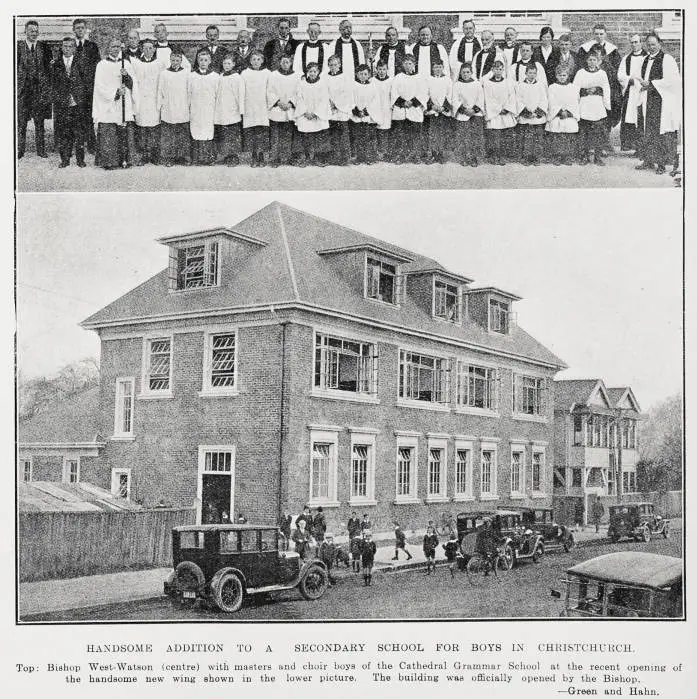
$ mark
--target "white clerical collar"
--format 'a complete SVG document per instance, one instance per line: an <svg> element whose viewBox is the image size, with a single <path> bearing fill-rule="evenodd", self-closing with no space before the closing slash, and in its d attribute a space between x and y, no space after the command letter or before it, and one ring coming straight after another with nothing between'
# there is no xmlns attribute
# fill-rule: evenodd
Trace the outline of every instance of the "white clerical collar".
<svg viewBox="0 0 697 699"><path fill-rule="evenodd" d="M36 46L36 42L31 42L27 40L26 43L29 49L30 49Z"/></svg>

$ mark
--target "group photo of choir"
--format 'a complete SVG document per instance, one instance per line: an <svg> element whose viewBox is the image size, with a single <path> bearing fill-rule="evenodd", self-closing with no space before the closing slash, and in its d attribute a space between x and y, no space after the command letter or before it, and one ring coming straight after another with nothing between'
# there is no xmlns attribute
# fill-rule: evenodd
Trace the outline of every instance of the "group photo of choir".
<svg viewBox="0 0 697 699"><path fill-rule="evenodd" d="M598 21L583 42L567 33L556 36L553 26L542 26L537 39L519 39L515 25L498 32L465 19L460 36L448 47L437 41L428 23L414 29L406 40L393 25L368 42L355 40L351 18L339 21L337 38L324 42L320 22L309 22L302 37L295 36L288 17L273 18L275 36L260 43L249 29L239 30L234 45L221 42L219 26L208 24L198 46L183 48L169 40L165 22L155 24L150 37L135 29L112 36L100 46L90 39L90 20L74 18L72 32L51 48L41 38L41 19L28 19L16 46L17 159L27 153L27 126L33 122L35 152L50 167L97 167L109 170L151 164L162 166L326 167L382 163L456 163L465 167L507 163L605 166L607 158L619 153L633 154L638 169L678 173L683 88L677 60L664 47L660 32L650 26L624 36L629 49L624 55L609 39L606 26ZM45 121L52 120L54 149L49 153Z"/></svg>

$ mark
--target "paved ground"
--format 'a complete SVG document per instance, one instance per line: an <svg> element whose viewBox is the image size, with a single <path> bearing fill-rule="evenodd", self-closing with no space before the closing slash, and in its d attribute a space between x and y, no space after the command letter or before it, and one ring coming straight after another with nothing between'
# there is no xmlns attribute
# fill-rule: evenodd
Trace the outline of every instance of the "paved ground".
<svg viewBox="0 0 697 699"><path fill-rule="evenodd" d="M354 165L347 167L289 167L253 169L247 165L199 167L176 166L169 168L151 165L109 172L93 166L93 156L87 156L87 168L78 168L74 161L69 168L58 169L59 159L55 152L50 152L47 159L38 158L33 151L33 137L28 134L28 152L17 166L17 190L23 192L50 191L126 191L219 190L305 190L419 189L596 188L666 188L676 186L676 182L668 174L660 176L650 171L635 171L635 165L640 161L623 153L608 157L606 167L591 165L556 166L547 164L534 167L515 163L502 166L484 164L477 168L466 167L453 163L427 165L395 164Z"/></svg>
<svg viewBox="0 0 697 699"><path fill-rule="evenodd" d="M462 618L503 617L558 617L562 607L560 600L551 597L550 588L561 590L560 581L569 565L603 554L623 550L651 551L676 556L682 556L681 536L674 536L669 540L655 539L648 544L629 542L611 544L604 540L597 540L576 548L569 553L551 553L544 556L540 563L524 562L502 576L487 578L481 586L473 587L464 572L457 572L453 579L446 565L439 565L433 575L426 575L423 566L390 572L377 571L371 587L364 587L361 575L345 571L322 599L312 602L304 601L297 591L246 603L234 617L235 621L247 620L266 621L276 620L345 619ZM172 607L168 599L161 597L137 601L24 617L29 621L165 620L196 621L230 620L230 616L204 608L184 609ZM384 548L381 553L389 556L392 550Z"/></svg>
<svg viewBox="0 0 697 699"><path fill-rule="evenodd" d="M102 605L128 605L133 602L156 598L162 595L162 584L172 568L160 568L68 579L23 583L19 587L19 606L21 619L38 615L52 615L66 610L95 607ZM393 552L391 533L375 534L379 545L376 559L376 569L380 569L380 574L407 570L414 567L422 571L425 561L420 543L424 532L416 532L409 536L409 549L414 559L408 562L402 554L397 562L392 560ZM606 541L606 528L601 528L600 533L596 534L593 527L574 533L579 547L600 545ZM342 567L336 571L342 582L355 579L350 570ZM675 523L672 541L680 539L679 523ZM443 549L439 548L436 560L444 562ZM338 544L343 542L337 537ZM357 581L362 584L362 577ZM549 554L555 558L560 556Z"/></svg>

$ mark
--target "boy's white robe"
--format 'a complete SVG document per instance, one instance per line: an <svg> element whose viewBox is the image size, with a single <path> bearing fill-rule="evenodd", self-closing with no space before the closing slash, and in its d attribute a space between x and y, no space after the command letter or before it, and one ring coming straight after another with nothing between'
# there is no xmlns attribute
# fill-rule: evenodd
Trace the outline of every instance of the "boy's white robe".
<svg viewBox="0 0 697 699"><path fill-rule="evenodd" d="M354 81L342 72L342 73L335 75L327 73L321 78L327 82L330 104L329 119L332 121L348 121L354 105L352 87Z"/></svg>
<svg viewBox="0 0 697 699"><path fill-rule="evenodd" d="M530 83L524 82L515 84L516 94L518 122L521 124L538 125L545 124L547 120L548 102L547 87L539 81L537 79L535 83ZM541 117L534 116L530 117L522 116L521 113L526 108L533 114L539 107L544 113Z"/></svg>
<svg viewBox="0 0 697 699"><path fill-rule="evenodd" d="M573 83L569 83L563 84L555 83L549 86L548 97L548 104L549 108L548 117L548 122L544 130L553 133L577 133L579 129L578 122L580 117L579 90L578 86ZM561 109L569 111L573 116L562 119L557 116Z"/></svg>
<svg viewBox="0 0 697 699"><path fill-rule="evenodd" d="M286 75L277 71L271 73L267 86L267 104L270 121L281 122L293 121L295 117L295 107L283 111L280 107L274 105L280 101L285 103L290 102L294 104L298 87L300 76L294 72Z"/></svg>
<svg viewBox="0 0 697 699"><path fill-rule="evenodd" d="M270 74L269 70L265 68L258 70L247 68L241 72L241 89L240 89L243 119L243 129L258 126L269 126L269 119L267 101L267 87Z"/></svg>
<svg viewBox="0 0 697 699"><path fill-rule="evenodd" d="M377 88L373 79L367 83L353 82L353 92L352 103L360 110L367 110L368 116L357 117L353 114L350 115L351 122L358 123L377 124L382 116Z"/></svg>
<svg viewBox="0 0 697 699"><path fill-rule="evenodd" d="M474 80L468 83L461 81L454 82L453 89L452 100L453 112L455 119L459 121L469 121L472 117L466 114L459 112L460 107L470 108L477 107L481 110L479 117L484 117L484 94L482 85L478 80Z"/></svg>
<svg viewBox="0 0 697 699"><path fill-rule="evenodd" d="M486 128L493 129L504 129L514 127L517 122L516 116L517 103L514 82L505 78L498 82L487 79L482 82L484 94L485 106ZM507 110L506 114L500 114L503 109Z"/></svg>
<svg viewBox="0 0 697 699"><path fill-rule="evenodd" d="M191 136L195 140L212 140L214 136L214 119L217 89L219 77L218 73L211 71L203 75L196 71L191 71L189 75L189 93L190 127Z"/></svg>
<svg viewBox="0 0 697 699"><path fill-rule="evenodd" d="M326 80L321 78L313 83L309 83L304 79L300 81L296 94L296 125L300 133L315 133L329 128L329 93ZM318 119L309 119L305 117L305 113L315 114Z"/></svg>
<svg viewBox="0 0 697 699"><path fill-rule="evenodd" d="M391 115L392 113L391 94L393 78L388 78L384 80L379 80L374 77L374 81L378 95L378 99L380 111L380 117L377 128L381 130L385 130L391 128Z"/></svg>
<svg viewBox="0 0 697 699"><path fill-rule="evenodd" d="M589 121L598 121L606 117L611 108L611 98L610 87L607 75L604 71L599 69L593 72L587 70L583 68L576 73L574 80L574 84L578 86L579 90L584 88L601 87L603 91L602 95L594 95L580 96L580 118Z"/></svg>
<svg viewBox="0 0 697 699"><path fill-rule="evenodd" d="M452 88L453 84L451 80L448 76L444 75L440 77L432 76L427 79L428 99L436 106L443 107L446 100L452 109ZM449 116L445 114L440 114L433 112L434 115L443 116Z"/></svg>
<svg viewBox="0 0 697 699"><path fill-rule="evenodd" d="M115 99L116 92L121 85L121 60L115 61L104 59L97 65L95 75L92 116L95 123L108 123L123 124L122 98ZM125 121L134 121L134 108L138 100L138 86L133 69L129 61L124 61L124 68L133 81L133 89L126 89L123 100L125 104Z"/></svg>
<svg viewBox="0 0 697 699"><path fill-rule="evenodd" d="M184 123L189 121L188 81L190 73L182 68L178 71L165 70L161 72L158 87L158 107L162 121L172 124Z"/></svg>
<svg viewBox="0 0 697 699"><path fill-rule="evenodd" d="M393 78L391 94L392 112L392 121L402 121L406 120L418 123L422 123L424 119L424 113L428 99L428 86L425 78L418 74L407 75L406 73L400 73ZM418 99L422 106L402 107L394 106L396 100L400 97L405 100Z"/></svg>
<svg viewBox="0 0 697 699"><path fill-rule="evenodd" d="M239 73L234 72L230 75L220 75L218 82L216 97L216 102L214 116L214 124L219 125L230 125L239 123L242 118L242 78Z"/></svg>
<svg viewBox="0 0 697 699"><path fill-rule="evenodd" d="M147 127L157 126L160 122L160 115L158 107L158 100L159 80L162 69L161 63L154 59L150 63L136 58L131 63L138 85L139 97L135 112L135 121L138 126Z"/></svg>

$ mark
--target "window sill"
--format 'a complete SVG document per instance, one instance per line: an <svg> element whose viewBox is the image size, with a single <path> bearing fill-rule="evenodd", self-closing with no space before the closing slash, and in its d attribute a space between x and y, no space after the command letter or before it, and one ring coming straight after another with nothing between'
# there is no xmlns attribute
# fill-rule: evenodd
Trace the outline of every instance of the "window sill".
<svg viewBox="0 0 697 699"><path fill-rule="evenodd" d="M378 405L380 401L376 396L369 394L352 393L348 392L312 390L310 394L311 397L316 398L332 400L353 402Z"/></svg>
<svg viewBox="0 0 697 699"><path fill-rule="evenodd" d="M475 500L474 496L468 495L457 495L452 498L453 503L454 502L468 502L473 501Z"/></svg>
<svg viewBox="0 0 697 699"><path fill-rule="evenodd" d="M542 499L548 497L546 493L538 492L534 492L531 496L532 499Z"/></svg>
<svg viewBox="0 0 697 699"><path fill-rule="evenodd" d="M492 494L483 494L479 497L480 501L493 501L498 500L498 495Z"/></svg>
<svg viewBox="0 0 697 699"><path fill-rule="evenodd" d="M441 495L433 495L431 496L426 496L424 499L424 503L428 504L437 503L447 503L451 501L447 496Z"/></svg>
<svg viewBox="0 0 697 699"><path fill-rule="evenodd" d="M545 416L532 415L513 413L512 417L515 420L527 422L546 423L549 421Z"/></svg>
<svg viewBox="0 0 697 699"><path fill-rule="evenodd" d="M510 499L515 500L522 500L526 498L526 495L523 493L511 493L510 495Z"/></svg>
<svg viewBox="0 0 697 699"><path fill-rule="evenodd" d="M324 508L338 508L342 504L337 501L313 500L312 499L307 502L310 507L316 507L321 506Z"/></svg>
<svg viewBox="0 0 697 699"><path fill-rule="evenodd" d="M450 412L450 405L423 401L398 399L397 403L397 407L411 408L441 412Z"/></svg>
<svg viewBox="0 0 697 699"><path fill-rule="evenodd" d="M388 301L371 297L365 296L365 300L369 302L384 305L390 306L394 308L399 308L399 304L395 302Z"/></svg>
<svg viewBox="0 0 697 699"><path fill-rule="evenodd" d="M135 436L133 435L113 435L110 439L110 441L119 442L131 442L135 441Z"/></svg>
<svg viewBox="0 0 697 699"><path fill-rule="evenodd" d="M457 406L454 411L458 414L465 414L476 415L486 417L496 418L500 418L500 412L496 410L484 408L480 408L469 406Z"/></svg>
<svg viewBox="0 0 697 699"><path fill-rule="evenodd" d="M400 498L393 501L393 505L408 505L419 504L421 503L420 499L416 498Z"/></svg>
<svg viewBox="0 0 697 699"><path fill-rule="evenodd" d="M164 391L160 392L139 393L136 397L139 400L149 400L168 399L172 399L173 395L172 391Z"/></svg>
<svg viewBox="0 0 697 699"><path fill-rule="evenodd" d="M438 322L445 323L449 325L457 326L461 326L462 322L460 318L453 320L443 317L435 315L432 315L432 319Z"/></svg>
<svg viewBox="0 0 697 699"><path fill-rule="evenodd" d="M375 500L349 499L349 504L356 507L377 506L377 501Z"/></svg>
<svg viewBox="0 0 697 699"><path fill-rule="evenodd" d="M240 391L236 389L220 390L212 390L206 389L198 392L198 396L202 398L215 398L236 397L240 395Z"/></svg>

